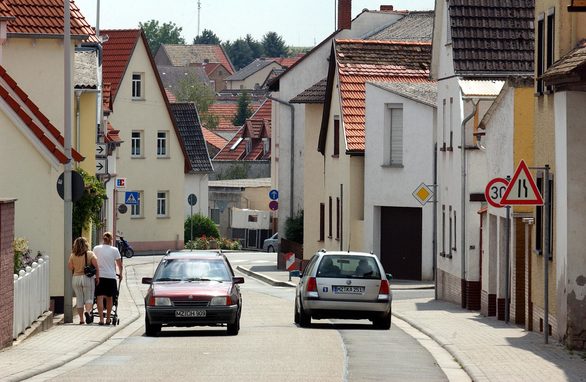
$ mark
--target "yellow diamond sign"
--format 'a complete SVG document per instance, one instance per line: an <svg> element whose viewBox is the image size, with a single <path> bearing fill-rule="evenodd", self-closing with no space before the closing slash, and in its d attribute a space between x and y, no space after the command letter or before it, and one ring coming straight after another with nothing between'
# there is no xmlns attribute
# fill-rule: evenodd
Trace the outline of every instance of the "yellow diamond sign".
<svg viewBox="0 0 586 382"><path fill-rule="evenodd" d="M433 192L430 188L430 187L423 183L421 183L415 190L412 194L415 198L418 201L423 205L425 205L433 196Z"/></svg>

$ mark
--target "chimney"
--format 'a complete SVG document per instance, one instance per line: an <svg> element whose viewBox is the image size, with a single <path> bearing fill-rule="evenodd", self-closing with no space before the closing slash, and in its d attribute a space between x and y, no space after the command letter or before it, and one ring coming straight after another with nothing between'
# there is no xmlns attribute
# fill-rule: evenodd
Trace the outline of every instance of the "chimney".
<svg viewBox="0 0 586 382"><path fill-rule="evenodd" d="M380 11L383 12L390 12L394 10L394 9L393 5L380 5Z"/></svg>
<svg viewBox="0 0 586 382"><path fill-rule="evenodd" d="M350 29L351 27L352 15L351 17L352 0L338 0L338 22L337 29L339 30L346 29Z"/></svg>

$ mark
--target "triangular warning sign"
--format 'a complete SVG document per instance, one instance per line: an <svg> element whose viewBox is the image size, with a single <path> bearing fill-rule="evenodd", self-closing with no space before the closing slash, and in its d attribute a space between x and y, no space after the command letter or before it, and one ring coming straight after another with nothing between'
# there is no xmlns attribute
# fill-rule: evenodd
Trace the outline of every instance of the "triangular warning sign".
<svg viewBox="0 0 586 382"><path fill-rule="evenodd" d="M500 202L503 205L543 205L543 199L529 170L524 160L521 160L512 179L509 184Z"/></svg>
<svg viewBox="0 0 586 382"><path fill-rule="evenodd" d="M125 204L130 204L128 205L137 204L137 202L136 198L135 198L133 193L129 193L129 194L125 202Z"/></svg>

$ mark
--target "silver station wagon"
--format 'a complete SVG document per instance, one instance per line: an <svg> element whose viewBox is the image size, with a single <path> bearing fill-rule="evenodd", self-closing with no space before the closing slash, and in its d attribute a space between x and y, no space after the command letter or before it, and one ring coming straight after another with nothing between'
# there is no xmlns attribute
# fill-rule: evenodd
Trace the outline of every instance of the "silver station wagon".
<svg viewBox="0 0 586 382"><path fill-rule="evenodd" d="M329 251L321 250L312 257L301 277L296 290L295 309L295 322L302 327L308 327L311 323L311 319L339 318L344 319L370 319L376 328L383 329L389 329L391 325L391 311L392 295L388 279L392 276L386 274L378 258L373 254L357 252Z"/></svg>

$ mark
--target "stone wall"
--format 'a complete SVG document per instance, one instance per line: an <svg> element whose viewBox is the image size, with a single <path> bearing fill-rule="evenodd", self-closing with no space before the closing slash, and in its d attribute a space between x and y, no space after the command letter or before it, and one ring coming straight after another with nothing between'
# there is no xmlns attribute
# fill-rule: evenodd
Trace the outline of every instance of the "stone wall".
<svg viewBox="0 0 586 382"><path fill-rule="evenodd" d="M271 178L271 167L270 160L240 161L217 161L213 160L214 173L209 175L209 181L224 179L232 172L241 173L242 177L247 179L266 178Z"/></svg>
<svg viewBox="0 0 586 382"><path fill-rule="evenodd" d="M14 281L13 277L14 269L14 257L12 247L12 243L14 239L14 219L15 209L14 200L10 200L0 199L0 308L0 348L11 346L13 338L13 311L14 303L13 299L14 293Z"/></svg>

